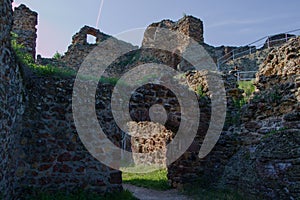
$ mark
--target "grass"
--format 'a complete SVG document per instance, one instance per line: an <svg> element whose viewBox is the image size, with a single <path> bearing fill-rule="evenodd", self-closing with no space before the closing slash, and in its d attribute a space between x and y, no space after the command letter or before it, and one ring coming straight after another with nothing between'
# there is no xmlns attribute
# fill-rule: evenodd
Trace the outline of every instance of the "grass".
<svg viewBox="0 0 300 200"><path fill-rule="evenodd" d="M239 81L238 84L240 89L244 90L244 101L247 102L250 98L252 94L253 94L255 90L254 82L253 80L251 81Z"/></svg>
<svg viewBox="0 0 300 200"><path fill-rule="evenodd" d="M158 170L153 172L147 173L137 173L139 174L123 172L122 175L123 184L124 183L126 183L145 188L158 190L162 191L170 189L170 187L168 183L167 174L167 170L165 169L161 169L163 170Z"/></svg>
<svg viewBox="0 0 300 200"><path fill-rule="evenodd" d="M18 61L23 64L27 66L31 69L36 73L43 76L48 75L70 76L72 76L76 75L76 71L68 68L59 68L55 66L49 65L44 65L36 64L32 56L24 50L24 46L22 44L18 44L17 41L17 34L16 34L12 32L11 35L12 39L11 40L11 44L13 49L16 54Z"/></svg>
<svg viewBox="0 0 300 200"><path fill-rule="evenodd" d="M228 190L214 189L205 189L201 187L201 185L198 186L197 184L190 184L186 186L185 186L183 190L181 192L186 195L192 197L193 199L210 200L237 200L244 199L246 198L241 195L239 193Z"/></svg>
<svg viewBox="0 0 300 200"><path fill-rule="evenodd" d="M37 195L33 196L29 196L26 198L24 199L29 200L121 200L119 199L126 200L136 200L136 199L132 194L132 193L126 190L122 191L123 192L108 193L103 196L100 195L95 193L86 192L80 191L73 194L69 194L67 195L64 193L59 192L55 193L38 193Z"/></svg>
<svg viewBox="0 0 300 200"><path fill-rule="evenodd" d="M16 54L18 61L22 64L28 67L35 73L38 75L43 76L50 76L67 77L71 77L71 76L75 77L77 73L74 69L71 69L67 67L65 68L60 68L56 66L50 65L44 65L36 64L34 60L31 55L24 50L24 46L21 44L17 44L17 39L18 35L12 32L11 35L12 38L11 43L13 49ZM102 83L106 83L115 85L118 81L118 79L113 77L101 77L100 80L97 77L81 76L80 77L81 80L91 80L98 81ZM56 52L54 56L52 57L55 59L60 59L62 55L57 52ZM124 85L127 83L123 83Z"/></svg>
<svg viewBox="0 0 300 200"><path fill-rule="evenodd" d="M206 94L203 90L202 84L201 86L200 84L197 88L197 91L196 92L200 98L207 96L206 95Z"/></svg>

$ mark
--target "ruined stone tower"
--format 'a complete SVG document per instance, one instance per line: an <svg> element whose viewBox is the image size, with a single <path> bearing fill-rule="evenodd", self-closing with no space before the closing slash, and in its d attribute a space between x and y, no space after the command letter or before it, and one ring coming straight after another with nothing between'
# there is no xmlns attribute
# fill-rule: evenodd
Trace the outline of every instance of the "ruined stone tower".
<svg viewBox="0 0 300 200"><path fill-rule="evenodd" d="M25 47L25 51L29 53L30 53L35 60L36 52L36 47L37 31L36 27L38 22L38 14L35 12L30 10L30 9L23 4L16 8L15 9L13 16L13 25L12 30L16 35L17 33L17 44L21 44Z"/></svg>
<svg viewBox="0 0 300 200"><path fill-rule="evenodd" d="M164 20L160 22L151 24L146 30L144 36L143 42L143 46L147 43L149 42L149 38L153 38L154 37L156 28L165 28L174 31L178 31L183 34L189 37L190 37L197 42L202 43L204 43L204 33L203 22L199 19L192 16L185 16L176 22L174 22L170 20Z"/></svg>
<svg viewBox="0 0 300 200"><path fill-rule="evenodd" d="M204 35L203 23L201 20L192 16L184 16L183 18L179 20L177 24L178 28L178 31L192 38L196 41L200 43L202 43L204 42L204 38L203 33Z"/></svg>

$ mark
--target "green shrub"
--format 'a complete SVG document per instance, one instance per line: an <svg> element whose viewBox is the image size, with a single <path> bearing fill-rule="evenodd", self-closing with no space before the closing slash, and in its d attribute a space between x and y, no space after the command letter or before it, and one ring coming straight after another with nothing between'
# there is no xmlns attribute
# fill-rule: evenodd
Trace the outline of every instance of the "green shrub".
<svg viewBox="0 0 300 200"><path fill-rule="evenodd" d="M53 59L59 60L60 58L61 60L62 54L60 54L57 50L56 52L53 56Z"/></svg>

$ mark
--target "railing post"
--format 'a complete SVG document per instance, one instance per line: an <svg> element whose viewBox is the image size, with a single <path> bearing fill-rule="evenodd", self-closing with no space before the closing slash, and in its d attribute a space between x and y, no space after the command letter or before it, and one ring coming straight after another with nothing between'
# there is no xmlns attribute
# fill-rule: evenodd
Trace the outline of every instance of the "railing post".
<svg viewBox="0 0 300 200"><path fill-rule="evenodd" d="M288 42L288 34L286 32L285 36L286 38L286 42Z"/></svg>
<svg viewBox="0 0 300 200"><path fill-rule="evenodd" d="M234 61L235 57L235 53L234 55L235 51L234 49L232 52L233 55L232 56Z"/></svg>
<svg viewBox="0 0 300 200"><path fill-rule="evenodd" d="M269 49L270 47L270 36L268 36L268 41L267 39L268 43L267 41L268 47Z"/></svg>

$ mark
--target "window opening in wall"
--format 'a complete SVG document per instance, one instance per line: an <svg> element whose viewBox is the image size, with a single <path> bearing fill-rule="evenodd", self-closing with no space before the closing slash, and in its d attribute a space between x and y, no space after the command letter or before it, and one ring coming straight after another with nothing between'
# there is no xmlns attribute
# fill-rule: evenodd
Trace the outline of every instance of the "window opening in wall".
<svg viewBox="0 0 300 200"><path fill-rule="evenodd" d="M96 37L92 35L87 35L87 43L90 44L96 44Z"/></svg>

